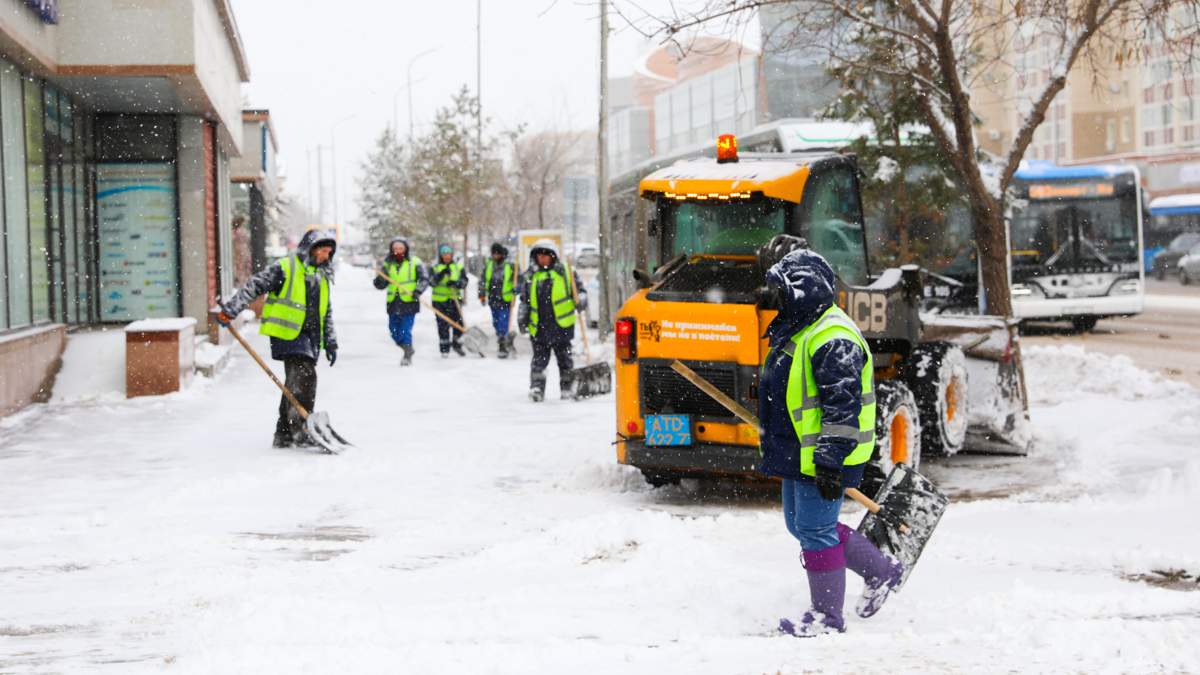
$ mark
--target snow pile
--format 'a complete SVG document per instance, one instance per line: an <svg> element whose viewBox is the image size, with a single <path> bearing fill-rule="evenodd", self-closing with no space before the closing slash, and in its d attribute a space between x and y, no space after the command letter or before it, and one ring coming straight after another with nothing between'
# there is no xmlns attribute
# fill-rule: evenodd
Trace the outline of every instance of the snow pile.
<svg viewBox="0 0 1200 675"><path fill-rule="evenodd" d="M63 357L62 367L55 379L51 399L51 403L69 403L96 400L123 400L125 395L125 332L119 329L82 332L70 333Z"/></svg>
<svg viewBox="0 0 1200 675"><path fill-rule="evenodd" d="M1110 356L1089 352L1076 345L1059 346L1037 346L1024 348L1026 380L1031 404L1052 404L1064 402L1085 393L1094 394L1126 401L1184 396L1196 397L1198 392L1188 384L1166 379L1159 375L1139 368L1127 356Z"/></svg>
<svg viewBox="0 0 1200 675"><path fill-rule="evenodd" d="M230 355L233 345L214 345L206 338L197 338L195 345L194 365L196 369L206 375L211 376L223 367Z"/></svg>

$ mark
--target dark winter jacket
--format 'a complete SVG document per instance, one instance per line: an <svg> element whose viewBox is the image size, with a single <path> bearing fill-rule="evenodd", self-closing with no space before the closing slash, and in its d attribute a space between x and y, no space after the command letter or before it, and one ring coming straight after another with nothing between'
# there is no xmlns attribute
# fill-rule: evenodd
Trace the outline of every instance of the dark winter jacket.
<svg viewBox="0 0 1200 675"><path fill-rule="evenodd" d="M401 316L414 315L420 311L419 296L428 288L430 283L427 270L422 264L416 264L417 285L413 295L413 301L405 302L397 295L393 300L387 303L387 314ZM410 250L407 241L401 238L396 238L390 242L388 248L389 252L384 261L384 269L386 274L386 264L391 263L401 264L410 256ZM393 246L397 241L405 244L406 254L401 258L397 259L391 252ZM375 288L385 291L390 285L388 280L376 275L373 281Z"/></svg>
<svg viewBox="0 0 1200 675"><path fill-rule="evenodd" d="M317 274L305 276L307 306L304 321L299 336L292 340L286 340L270 337L272 359L281 360L290 357L302 357L316 361L321 350L320 323L318 302L320 287L319 275L323 275L332 283L332 255L327 262L317 268ZM277 262L255 275L229 299L222 303L225 313L230 316L236 316L257 298L265 294L279 292L284 285L285 277L281 263ZM325 347L331 351L337 351L338 345L331 301L325 317ZM313 230L306 233L294 253L307 262L309 250L318 239L318 231Z"/></svg>
<svg viewBox="0 0 1200 675"><path fill-rule="evenodd" d="M552 284L549 279L543 280L535 290L531 288L533 275L540 269L535 261L522 276L520 287L521 302L518 317L519 326L527 326L531 316L530 293L537 292L538 306L542 308L553 308L553 303L551 299ZM575 332L574 326L566 328L559 326L552 311L539 311L537 335L533 339L542 344L556 344L573 340ZM575 303L578 311L586 308L587 295L582 282L577 273L572 268L571 273L574 277L575 285L578 292ZM550 268L554 268L565 277L566 272L564 267L555 256Z"/></svg>
<svg viewBox="0 0 1200 675"><path fill-rule="evenodd" d="M762 370L759 386L760 445L762 450L761 472L782 478L810 479L800 473L800 442L787 409L786 394L793 359L782 348L799 332L812 323L833 304L836 296L836 276L826 261L816 253L802 248L790 253L767 272L767 285L780 292L781 311L767 329L770 351ZM810 365L821 403L823 424L857 426L862 404L861 373L867 357L858 345L848 339L833 339L814 351ZM863 466L844 467L843 462L857 445L850 439L823 435L818 440L813 462L819 466L843 468L843 483L848 487L857 486L861 479Z"/></svg>

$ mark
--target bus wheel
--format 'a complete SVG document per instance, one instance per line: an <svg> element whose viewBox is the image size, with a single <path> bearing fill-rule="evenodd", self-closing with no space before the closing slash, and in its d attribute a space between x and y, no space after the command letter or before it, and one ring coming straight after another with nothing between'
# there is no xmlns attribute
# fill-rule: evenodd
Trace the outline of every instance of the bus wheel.
<svg viewBox="0 0 1200 675"><path fill-rule="evenodd" d="M922 449L920 414L914 395L907 385L899 381L888 380L878 382L875 387L876 403L876 442L872 460L865 466L862 488L864 493L873 498L897 462L915 468L920 464Z"/></svg>
<svg viewBox="0 0 1200 675"><path fill-rule="evenodd" d="M960 347L943 341L918 344L908 358L904 368L904 379L914 394L923 424L921 431L923 452L937 456L950 456L960 451L965 446L968 424L968 376L965 355Z"/></svg>
<svg viewBox="0 0 1200 675"><path fill-rule="evenodd" d="M1099 318L1095 316L1076 316L1071 319L1072 325L1076 333L1084 333L1091 332L1096 326Z"/></svg>

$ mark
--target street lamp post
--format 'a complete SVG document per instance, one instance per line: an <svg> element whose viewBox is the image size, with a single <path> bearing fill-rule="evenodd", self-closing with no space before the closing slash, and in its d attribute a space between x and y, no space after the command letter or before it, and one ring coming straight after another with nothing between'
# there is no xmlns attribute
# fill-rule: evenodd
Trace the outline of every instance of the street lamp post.
<svg viewBox="0 0 1200 675"><path fill-rule="evenodd" d="M408 63L406 73L407 74L405 88L408 93L409 138L411 140L414 135L414 116L412 90L412 70L416 62L422 57L436 52L441 47L434 47L421 52L412 57ZM398 132L398 119L396 112L395 100L394 98L393 115L393 128Z"/></svg>
<svg viewBox="0 0 1200 675"><path fill-rule="evenodd" d="M340 212L339 214L338 193L336 150L336 129L341 124L357 117L357 113L353 113L340 119L331 125L330 130L330 136L331 156L330 160L333 195L332 194L334 225L339 224Z"/></svg>

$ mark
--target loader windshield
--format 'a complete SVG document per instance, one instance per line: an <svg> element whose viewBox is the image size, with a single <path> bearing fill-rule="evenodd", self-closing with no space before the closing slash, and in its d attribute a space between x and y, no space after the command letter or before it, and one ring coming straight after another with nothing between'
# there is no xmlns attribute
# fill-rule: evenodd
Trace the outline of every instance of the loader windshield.
<svg viewBox="0 0 1200 675"><path fill-rule="evenodd" d="M663 223L665 260L681 255L754 255L759 247L768 242L776 235L784 233L789 209L787 203L779 200L758 198L744 201L692 201L666 202Z"/></svg>

